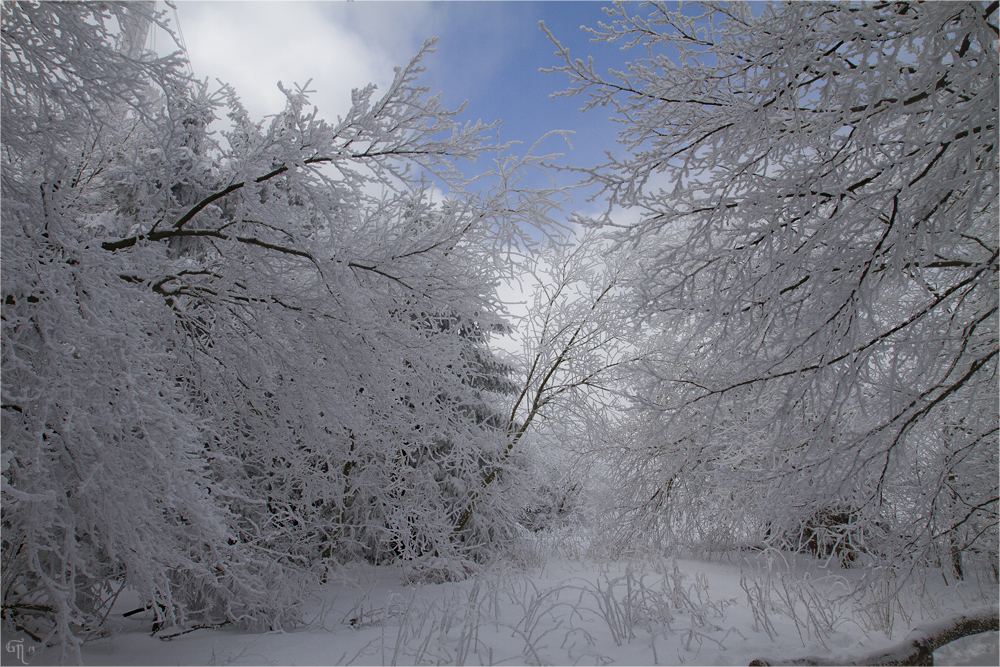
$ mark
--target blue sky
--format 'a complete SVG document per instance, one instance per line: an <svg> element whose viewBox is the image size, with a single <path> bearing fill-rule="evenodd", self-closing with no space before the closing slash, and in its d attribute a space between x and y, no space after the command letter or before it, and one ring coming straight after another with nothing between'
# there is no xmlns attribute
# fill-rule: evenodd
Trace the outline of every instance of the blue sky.
<svg viewBox="0 0 1000 667"><path fill-rule="evenodd" d="M540 19L578 57L593 55L601 67L622 67L625 61L640 54L623 52L615 45L592 43L580 25L595 26L606 17L602 2L365 2L266 2L183 0L177 3L177 15L196 77L231 82L255 119L281 110L284 101L275 84L280 80L287 86L312 79L313 99L323 116L331 119L348 108L351 89L374 81L382 90L391 80L394 66L405 64L427 37L438 36L437 51L426 58L422 82L441 94L445 105L454 109L467 100L463 120L503 121L500 140L524 142L513 151L519 154L550 130L573 130L572 151L563 139L552 137L539 147L542 152L566 152L563 162L576 166L592 166L602 160L604 149L614 150L616 127L608 118L610 111L602 109L581 114L584 97L551 99L550 94L567 86L565 74L542 74L538 70L560 64L553 45L539 28ZM157 48L164 50L167 39L160 34ZM158 2L172 22L176 14ZM565 175L560 182L571 183L576 178Z"/></svg>

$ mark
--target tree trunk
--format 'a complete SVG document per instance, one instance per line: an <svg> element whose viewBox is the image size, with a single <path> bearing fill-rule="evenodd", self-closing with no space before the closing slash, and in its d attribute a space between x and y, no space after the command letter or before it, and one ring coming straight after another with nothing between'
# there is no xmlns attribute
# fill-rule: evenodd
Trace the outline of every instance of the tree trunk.
<svg viewBox="0 0 1000 667"><path fill-rule="evenodd" d="M847 659L837 659L809 657L786 660L763 658L756 659L750 662L750 666L786 665L933 665L933 652L942 646L966 636L991 631L998 631L998 605L977 608L954 614L929 622L914 629L899 643L887 649Z"/></svg>

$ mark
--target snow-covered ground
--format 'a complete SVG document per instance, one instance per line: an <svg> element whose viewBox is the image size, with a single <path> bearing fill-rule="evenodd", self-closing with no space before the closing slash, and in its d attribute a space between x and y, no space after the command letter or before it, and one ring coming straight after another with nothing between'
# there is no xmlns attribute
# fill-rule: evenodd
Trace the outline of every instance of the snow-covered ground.
<svg viewBox="0 0 1000 667"><path fill-rule="evenodd" d="M860 578L860 570L825 569L815 559L756 552L731 554L711 561L665 559L659 562L596 562L563 554L527 554L531 567L499 566L457 583L413 583L411 568L354 565L317 590L306 612L307 627L278 633L250 634L231 628L198 630L164 640L177 629L150 634L151 617L120 615L137 604L122 595L110 619L110 635L88 640L82 651L87 665L175 665L519 664L745 665L757 657L848 656L887 647L903 638L911 628L949 613L996 602L997 588L991 577L966 576L966 581L948 585L941 575L907 583L899 604L875 609L850 596ZM967 638L936 651L935 665L999 665L997 632ZM60 660L57 648L32 654L28 665L54 664ZM19 663L6 653L3 664Z"/></svg>

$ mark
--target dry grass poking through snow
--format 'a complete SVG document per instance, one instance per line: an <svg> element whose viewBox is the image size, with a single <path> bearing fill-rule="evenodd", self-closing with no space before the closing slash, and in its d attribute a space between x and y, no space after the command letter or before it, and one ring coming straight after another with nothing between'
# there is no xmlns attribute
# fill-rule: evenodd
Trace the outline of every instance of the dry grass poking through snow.
<svg viewBox="0 0 1000 667"><path fill-rule="evenodd" d="M897 642L914 625L966 608L997 602L997 590L990 574L971 572L964 582L946 584L941 576L862 587L860 570L825 569L814 559L771 552L729 554L711 561L662 559L655 562L594 562L538 542L518 555L519 567L506 561L458 583L412 583L413 571L403 566L377 567L356 565L342 569L337 579L316 590L308 627L288 632L251 635L232 629L195 631L165 642L149 634L149 619L117 617L115 631L85 644L83 654L89 664L293 665L514 664L744 665L760 655L785 658L807 655L844 655L863 653ZM998 664L996 633L987 633L944 648L935 655L936 664ZM887 586L900 588L899 596L886 601ZM46 652L34 655L31 665L46 664Z"/></svg>

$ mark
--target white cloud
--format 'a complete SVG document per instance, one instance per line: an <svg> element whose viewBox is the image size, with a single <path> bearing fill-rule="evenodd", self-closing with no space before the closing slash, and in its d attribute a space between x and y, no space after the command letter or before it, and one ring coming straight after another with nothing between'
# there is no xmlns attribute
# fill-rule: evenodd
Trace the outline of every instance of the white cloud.
<svg viewBox="0 0 1000 667"><path fill-rule="evenodd" d="M449 3L412 2L324 3L324 11L330 16L334 16L369 45L377 46L393 66L403 66L414 56L427 38L441 35L451 21Z"/></svg>
<svg viewBox="0 0 1000 667"><path fill-rule="evenodd" d="M344 25L326 3L304 2L178 2L178 13L195 76L231 84L254 119L282 111L285 99L276 84L280 80L286 88L312 80L310 88L317 91L310 99L319 108L321 116L331 120L349 109L351 90L375 82L383 91L392 79L394 62L382 47Z"/></svg>

